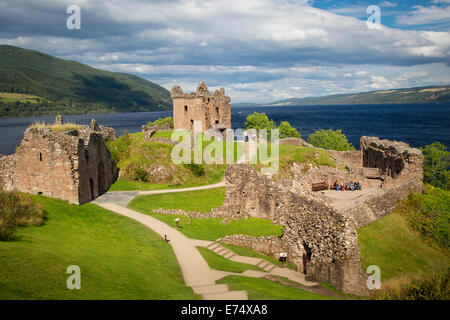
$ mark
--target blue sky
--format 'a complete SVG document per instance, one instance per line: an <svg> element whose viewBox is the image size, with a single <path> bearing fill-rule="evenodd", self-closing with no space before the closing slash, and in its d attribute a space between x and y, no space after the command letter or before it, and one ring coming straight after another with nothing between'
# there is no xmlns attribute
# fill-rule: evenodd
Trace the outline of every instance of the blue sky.
<svg viewBox="0 0 450 320"><path fill-rule="evenodd" d="M155 82L169 89L174 85L181 85L184 91L194 90L201 80L205 80L210 89L224 87L234 102L267 102L294 97L302 97L450 83L450 0L400 1L232 0L158 0L154 1L134 0L125 1L53 0L40 1L18 0L1 0L0 5L0 43L19 46L82 62L101 69L131 73ZM81 30L68 30L66 26L67 8L72 3L81 8ZM369 29L366 22L369 15L366 9L370 5L378 5L381 11L381 28Z"/></svg>

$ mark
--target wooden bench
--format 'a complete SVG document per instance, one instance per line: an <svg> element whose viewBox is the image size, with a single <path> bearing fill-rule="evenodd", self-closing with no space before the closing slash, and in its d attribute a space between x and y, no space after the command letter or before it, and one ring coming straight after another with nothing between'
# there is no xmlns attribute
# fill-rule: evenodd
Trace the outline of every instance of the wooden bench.
<svg viewBox="0 0 450 320"><path fill-rule="evenodd" d="M323 181L324 182L316 183L312 183L312 191L315 191L328 190L328 185L327 183Z"/></svg>

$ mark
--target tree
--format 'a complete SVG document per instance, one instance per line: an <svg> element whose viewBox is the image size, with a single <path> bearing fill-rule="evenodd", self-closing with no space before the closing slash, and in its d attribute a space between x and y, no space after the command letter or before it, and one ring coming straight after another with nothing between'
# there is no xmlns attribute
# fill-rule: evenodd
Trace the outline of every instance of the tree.
<svg viewBox="0 0 450 320"><path fill-rule="evenodd" d="M435 142L420 149L422 150L424 158L423 168L424 174L424 182L429 183L433 186L448 190L450 190L450 152L446 151L446 146L439 142Z"/></svg>
<svg viewBox="0 0 450 320"><path fill-rule="evenodd" d="M332 150L342 151L346 151L355 150L355 149L348 141L345 135L339 130L334 131L331 129L327 130L321 129L311 134L308 138L308 142L316 147Z"/></svg>
<svg viewBox="0 0 450 320"><path fill-rule="evenodd" d="M276 128L276 125L274 121L269 119L265 113L260 114L256 112L254 112L254 113L247 116L246 120L245 125L247 129L258 129L256 130L264 129L268 130L268 133L270 133L270 130Z"/></svg>
<svg viewBox="0 0 450 320"><path fill-rule="evenodd" d="M301 136L297 129L292 127L289 122L285 121L282 121L279 126L278 128L279 130L279 138L281 139L290 137L297 138L301 138Z"/></svg>

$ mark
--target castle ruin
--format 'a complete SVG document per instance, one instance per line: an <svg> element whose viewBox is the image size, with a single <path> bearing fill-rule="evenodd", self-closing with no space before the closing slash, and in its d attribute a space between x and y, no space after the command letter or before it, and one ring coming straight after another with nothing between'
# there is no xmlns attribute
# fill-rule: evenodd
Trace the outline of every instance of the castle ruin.
<svg viewBox="0 0 450 320"><path fill-rule="evenodd" d="M204 132L210 129L216 129L222 131L227 129L231 129L231 100L229 96L226 96L224 88L214 91L214 93L208 91L208 88L203 80L198 86L196 92L187 93L183 93L182 89L178 86L171 87L171 96L173 100L173 109L174 129L194 130L194 121L199 121L202 125L202 131Z"/></svg>
<svg viewBox="0 0 450 320"><path fill-rule="evenodd" d="M268 219L283 226L284 234L282 238L268 237L258 238L240 235L228 236L217 241L251 248L256 251L276 257L282 252L288 252L288 260L296 265L298 270L302 270L303 254L308 258L308 275L319 282L324 281L331 284L344 293L363 295L367 294L366 282L367 276L361 266L357 230L392 212L398 201L405 198L410 191L419 192L423 189L423 157L421 151L401 142L383 140L373 137L361 137L361 149L353 152L332 152L338 162L348 159L347 170L331 168L322 171L315 168L310 169L314 174L307 172L286 181L276 182L272 177L262 176L252 166L240 164L229 166L226 171L226 196L223 206L213 209L210 215L237 219L256 217ZM330 173L349 179L357 174L359 179L364 179L367 190L362 193L348 193L329 190L328 192L311 192L311 183L322 179L327 183L337 177L330 177ZM344 207L326 195L353 195L354 199L347 200ZM373 176L373 170L380 173L377 177ZM374 184L370 188L369 179Z"/></svg>
<svg viewBox="0 0 450 320"><path fill-rule="evenodd" d="M91 201L105 192L117 178L118 170L105 143L105 139L114 139L116 135L114 129L100 126L93 120L90 126L79 126L75 129L71 129L64 131L53 131L51 126L32 126L26 129L23 139L15 154L7 156L0 156L0 187L5 190L10 191L16 190L23 193L37 194L69 201L70 203L81 204ZM62 120L58 119L60 125Z"/></svg>

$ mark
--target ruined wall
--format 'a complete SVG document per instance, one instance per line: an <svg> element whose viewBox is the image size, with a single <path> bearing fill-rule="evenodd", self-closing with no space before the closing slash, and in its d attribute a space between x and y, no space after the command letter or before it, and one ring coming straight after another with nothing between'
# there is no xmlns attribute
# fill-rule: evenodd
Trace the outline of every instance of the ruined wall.
<svg viewBox="0 0 450 320"><path fill-rule="evenodd" d="M361 150L353 151L342 151L326 150L333 158L337 164L338 166L357 167L362 167L363 165L363 159Z"/></svg>
<svg viewBox="0 0 450 320"><path fill-rule="evenodd" d="M297 194L273 182L271 178L260 175L248 165L235 164L228 167L226 171L226 194L224 205L213 210L214 213L218 211L234 219L252 217L269 218L273 223L280 224L284 227L283 241L287 244L286 251L290 252L290 260L301 270L303 252L309 257L308 274L321 281L325 281L333 285L341 291L360 294L364 292L364 277L360 264L356 228L353 220L325 203L312 193Z"/></svg>
<svg viewBox="0 0 450 320"><path fill-rule="evenodd" d="M15 154L0 159L0 176L3 187L7 190L16 190L22 192L34 194L41 194L79 204L90 201L107 190L117 177L116 163L112 160L101 131L95 131L87 126L80 126L81 130L74 130L59 132L54 132L48 128L31 127L26 130L22 141Z"/></svg>
<svg viewBox="0 0 450 320"><path fill-rule="evenodd" d="M363 167L378 168L382 171L382 174L396 179L404 169L410 178L413 175L419 177L423 177L423 172L422 168L423 160L422 152L418 149L410 147L408 144L401 142L386 140L382 140L376 137L371 137L363 136L360 140L360 148L363 155Z"/></svg>
<svg viewBox="0 0 450 320"><path fill-rule="evenodd" d="M231 235L223 237L215 241L222 243L244 247L251 249L256 252L278 259L280 253L287 253L288 255L287 261L291 261L293 254L289 250L289 245L283 239L273 236L255 237L244 235Z"/></svg>
<svg viewBox="0 0 450 320"><path fill-rule="evenodd" d="M179 86L174 86L171 90L171 96L173 100L174 129L182 129L193 130L194 121L201 121L203 131L213 128L222 129L231 128L231 98L225 95L224 88L217 90L213 93L209 92L206 84L202 81L199 85L195 93L184 94L182 90Z"/></svg>
<svg viewBox="0 0 450 320"><path fill-rule="evenodd" d="M300 138L282 138L284 139L279 139L279 144L282 145L302 146L313 148L315 147L304 140Z"/></svg>

